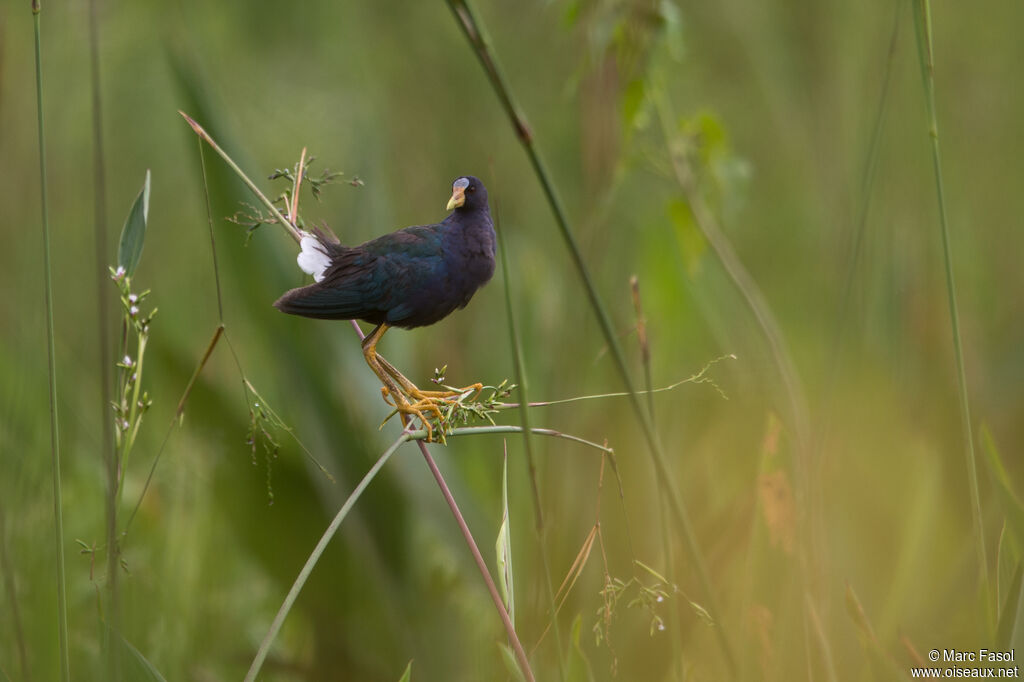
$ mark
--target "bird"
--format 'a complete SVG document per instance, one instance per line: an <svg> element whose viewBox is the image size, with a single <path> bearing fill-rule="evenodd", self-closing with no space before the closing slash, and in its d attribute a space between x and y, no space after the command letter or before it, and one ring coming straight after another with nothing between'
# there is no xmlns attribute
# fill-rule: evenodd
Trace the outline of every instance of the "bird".
<svg viewBox="0 0 1024 682"><path fill-rule="evenodd" d="M480 382L459 390L422 391L375 351L382 337L392 327L411 329L435 324L468 304L476 292L490 280L495 270L496 236L489 208L487 191L480 179L468 175L455 178L446 208L451 213L439 223L406 227L355 246L346 246L328 229L302 230L297 265L314 279L314 283L287 291L273 305L284 313L311 318L334 320L361 320L376 326L361 342L366 363L382 382L382 394L387 402L390 395L403 422L415 416L427 430L427 441L432 439L432 427L424 411L444 422L440 407L449 399L482 389Z"/></svg>

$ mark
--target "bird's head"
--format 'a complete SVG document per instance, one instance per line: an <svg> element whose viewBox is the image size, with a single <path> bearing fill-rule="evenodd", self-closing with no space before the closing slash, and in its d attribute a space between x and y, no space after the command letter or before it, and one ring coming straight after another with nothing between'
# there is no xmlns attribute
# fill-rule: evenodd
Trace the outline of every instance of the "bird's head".
<svg viewBox="0 0 1024 682"><path fill-rule="evenodd" d="M466 212L487 207L487 192L482 182L473 176L464 176L456 179L453 184L451 197L447 205L446 209Z"/></svg>

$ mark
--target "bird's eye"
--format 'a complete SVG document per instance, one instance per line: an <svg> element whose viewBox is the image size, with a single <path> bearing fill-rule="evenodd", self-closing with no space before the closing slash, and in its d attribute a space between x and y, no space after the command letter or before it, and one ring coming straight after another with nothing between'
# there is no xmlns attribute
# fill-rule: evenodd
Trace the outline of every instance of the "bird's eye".
<svg viewBox="0 0 1024 682"><path fill-rule="evenodd" d="M475 191L475 186L471 185L469 185L466 190L466 192L471 192Z"/></svg>

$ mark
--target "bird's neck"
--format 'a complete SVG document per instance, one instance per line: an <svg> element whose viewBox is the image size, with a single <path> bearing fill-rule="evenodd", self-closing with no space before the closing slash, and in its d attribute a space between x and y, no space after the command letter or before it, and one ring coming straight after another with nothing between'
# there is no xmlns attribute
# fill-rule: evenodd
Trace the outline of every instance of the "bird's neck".
<svg viewBox="0 0 1024 682"><path fill-rule="evenodd" d="M492 226L492 221L487 205L479 207L475 207L471 209L462 209L449 215L444 222L451 226L461 227L463 229L487 226Z"/></svg>

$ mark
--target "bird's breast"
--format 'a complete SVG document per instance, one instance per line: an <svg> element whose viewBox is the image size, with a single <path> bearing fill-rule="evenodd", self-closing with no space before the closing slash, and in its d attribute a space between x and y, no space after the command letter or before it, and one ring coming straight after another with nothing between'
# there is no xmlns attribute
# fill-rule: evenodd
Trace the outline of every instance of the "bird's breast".
<svg viewBox="0 0 1024 682"><path fill-rule="evenodd" d="M461 234L454 234L447 240L445 252L446 263L455 283L469 296L491 279L495 268L495 253L496 241L494 231L488 216L487 219L461 230Z"/></svg>

